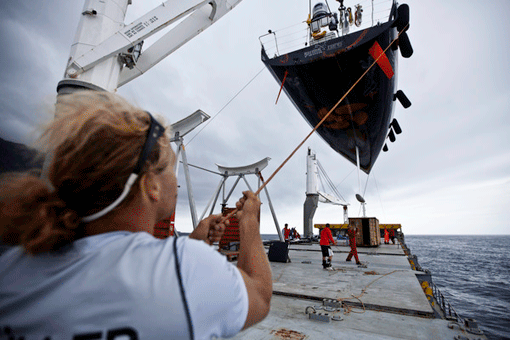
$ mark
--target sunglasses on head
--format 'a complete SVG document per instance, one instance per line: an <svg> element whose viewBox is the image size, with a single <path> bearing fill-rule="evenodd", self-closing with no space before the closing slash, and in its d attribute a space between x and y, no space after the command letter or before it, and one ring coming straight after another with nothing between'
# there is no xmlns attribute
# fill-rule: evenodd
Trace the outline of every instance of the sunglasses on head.
<svg viewBox="0 0 510 340"><path fill-rule="evenodd" d="M126 183L122 193L114 202L102 210L94 214L82 218L82 222L90 222L99 218L105 215L119 205L127 195L129 193L130 189L138 177L149 156L157 142L158 138L164 134L165 128L156 120L153 117L150 113L146 111L150 118L150 125L145 142L136 165L133 171L130 175Z"/></svg>

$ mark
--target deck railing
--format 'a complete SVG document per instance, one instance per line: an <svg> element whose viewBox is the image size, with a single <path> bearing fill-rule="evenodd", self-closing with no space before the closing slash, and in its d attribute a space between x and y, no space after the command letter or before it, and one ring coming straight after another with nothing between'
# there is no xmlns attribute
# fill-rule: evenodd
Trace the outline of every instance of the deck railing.
<svg viewBox="0 0 510 340"><path fill-rule="evenodd" d="M434 282L433 282L431 278L426 280L432 289L433 296L442 312L443 312L445 318L449 320L456 321L463 324L464 320L456 311ZM408 257L408 259L412 260L415 266L414 270L422 271L429 274L431 273L427 270L422 269L418 263L416 255L412 255L410 250L404 241L404 236L402 232L396 233L396 237L400 243L405 253Z"/></svg>
<svg viewBox="0 0 510 340"><path fill-rule="evenodd" d="M301 21L291 26L277 30L270 30L268 34L263 35L259 37L262 46L269 58L274 58L300 49L309 46L310 33L306 23L306 14ZM363 0L356 3L362 5L362 24L358 27L354 25L349 26L349 33L359 31L388 21L393 3L393 0ZM346 1L346 6L351 8L353 19L355 14L355 3L353 2L351 6L347 4L350 1ZM331 11L338 14L337 8L331 7ZM342 31L339 23L338 31L340 35Z"/></svg>
<svg viewBox="0 0 510 340"><path fill-rule="evenodd" d="M455 310L448 300L446 299L437 286L432 282L431 281L428 285L432 287L433 295L438 304L439 308L441 309L444 314L445 318L449 320L454 320L458 322L463 324L465 322Z"/></svg>

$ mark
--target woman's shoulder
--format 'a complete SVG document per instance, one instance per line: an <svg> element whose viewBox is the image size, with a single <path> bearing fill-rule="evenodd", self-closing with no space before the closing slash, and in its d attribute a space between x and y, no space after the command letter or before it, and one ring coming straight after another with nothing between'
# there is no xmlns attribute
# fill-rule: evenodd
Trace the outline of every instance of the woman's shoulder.
<svg viewBox="0 0 510 340"><path fill-rule="evenodd" d="M218 260L222 262L225 260L225 256L221 255L218 251L211 246L202 241L189 238L190 237L179 237L177 240L177 246L179 255L182 254L186 257L187 260L194 259L204 263L204 259L206 263L210 261ZM192 256L185 256L189 254Z"/></svg>
<svg viewBox="0 0 510 340"><path fill-rule="evenodd" d="M176 242L177 256L179 262L185 266L198 267L208 266L212 263L217 266L222 266L224 260L220 253L204 242L184 237L169 237L165 239L159 239L148 233L144 232L114 232L88 237L80 242L76 241L74 247L81 257L86 258L108 259L117 264L128 261L132 267L146 267L161 266L165 267L174 265L174 241Z"/></svg>
<svg viewBox="0 0 510 340"><path fill-rule="evenodd" d="M148 250L173 246L173 244L175 237L172 236L165 239L159 239L146 232L115 231L86 237L75 241L73 245L75 249L86 251L100 250L122 248L130 248L134 250ZM187 237L177 237L177 245L179 250L183 249L187 250L194 249L201 251L209 251L213 249L202 241L191 239Z"/></svg>

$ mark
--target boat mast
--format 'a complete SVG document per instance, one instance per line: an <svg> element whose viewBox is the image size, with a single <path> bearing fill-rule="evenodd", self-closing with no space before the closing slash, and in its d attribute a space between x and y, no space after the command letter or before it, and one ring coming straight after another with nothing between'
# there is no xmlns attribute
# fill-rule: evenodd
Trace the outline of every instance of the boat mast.
<svg viewBox="0 0 510 340"><path fill-rule="evenodd" d="M358 192L361 193L361 189L360 174L361 171L360 166L359 152L359 148L356 144L356 156L358 175ZM364 198L361 194L356 194L356 196L357 200L361 203L362 207L363 218L364 217L366 217L366 202Z"/></svg>

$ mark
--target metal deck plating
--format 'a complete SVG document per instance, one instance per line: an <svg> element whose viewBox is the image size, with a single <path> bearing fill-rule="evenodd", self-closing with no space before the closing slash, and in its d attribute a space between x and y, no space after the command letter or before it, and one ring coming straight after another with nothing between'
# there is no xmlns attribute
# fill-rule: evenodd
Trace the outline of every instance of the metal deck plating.
<svg viewBox="0 0 510 340"><path fill-rule="evenodd" d="M398 244L382 245L376 248L358 248L359 259L367 268L345 260L350 248L346 245L333 246L334 255L332 263L334 271L323 270L319 244L291 244L289 252L291 263L271 263L273 279L273 295L270 313L264 321L238 334L234 339L481 339L486 339L483 335L470 334L461 326L451 321L434 317L434 311L426 297L416 276L422 272L413 270L402 248ZM330 299L341 301L342 308L333 308ZM313 306L316 313L310 315L305 312L314 313L308 306Z"/></svg>

